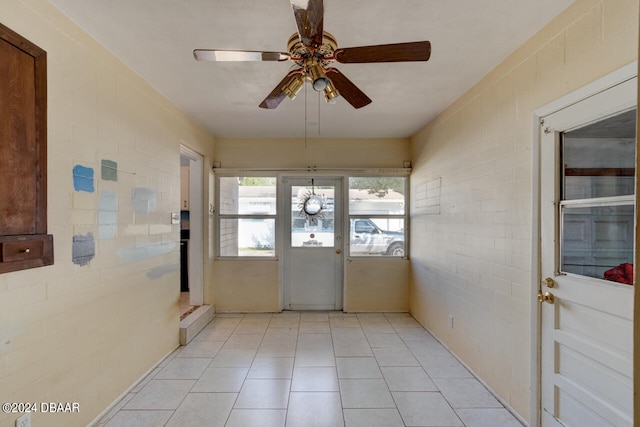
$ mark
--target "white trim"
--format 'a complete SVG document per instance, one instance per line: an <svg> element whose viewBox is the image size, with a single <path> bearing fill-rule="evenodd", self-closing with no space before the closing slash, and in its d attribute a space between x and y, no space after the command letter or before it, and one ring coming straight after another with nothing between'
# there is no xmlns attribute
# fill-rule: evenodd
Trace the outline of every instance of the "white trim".
<svg viewBox="0 0 640 427"><path fill-rule="evenodd" d="M541 140L544 135L542 130L547 124L542 124L541 120L550 115L587 99L597 94L635 78L638 74L638 61L636 60L550 103L535 110L532 117L532 168L534 175L532 181L532 229L531 274L531 338L530 343L531 369L530 426L540 426L541 420L541 309L537 299L537 293L542 279L541 272L541 246L540 242L541 236L541 201L540 197L541 185Z"/></svg>

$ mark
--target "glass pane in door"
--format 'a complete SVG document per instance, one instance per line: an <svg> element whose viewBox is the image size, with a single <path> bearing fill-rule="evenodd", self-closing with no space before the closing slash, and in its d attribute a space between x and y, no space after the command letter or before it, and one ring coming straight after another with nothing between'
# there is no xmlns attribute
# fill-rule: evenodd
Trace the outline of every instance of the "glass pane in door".
<svg viewBox="0 0 640 427"><path fill-rule="evenodd" d="M333 247L335 239L334 224L334 202L335 186L314 186L292 186L291 211L291 246L310 248Z"/></svg>

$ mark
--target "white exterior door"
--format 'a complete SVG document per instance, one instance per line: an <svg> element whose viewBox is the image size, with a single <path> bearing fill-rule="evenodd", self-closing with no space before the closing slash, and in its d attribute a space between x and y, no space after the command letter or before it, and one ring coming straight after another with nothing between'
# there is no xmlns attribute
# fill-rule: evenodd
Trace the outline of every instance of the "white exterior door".
<svg viewBox="0 0 640 427"><path fill-rule="evenodd" d="M342 178L309 178L285 178L283 179L285 204L284 213L284 303L284 308L288 310L342 310L343 290Z"/></svg>
<svg viewBox="0 0 640 427"><path fill-rule="evenodd" d="M541 424L545 427L633 426L633 292L634 221L635 129L636 77L600 92L544 118L541 146L541 280L539 295L541 316Z"/></svg>

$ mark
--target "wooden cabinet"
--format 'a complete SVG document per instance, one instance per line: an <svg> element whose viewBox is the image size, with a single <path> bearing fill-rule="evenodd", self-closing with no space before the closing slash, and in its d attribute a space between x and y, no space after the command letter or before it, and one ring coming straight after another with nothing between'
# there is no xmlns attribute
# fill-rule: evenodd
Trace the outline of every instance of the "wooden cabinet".
<svg viewBox="0 0 640 427"><path fill-rule="evenodd" d="M0 273L19 270L53 264L53 237L47 233L47 119L46 52L6 27L0 24L0 100Z"/></svg>
<svg viewBox="0 0 640 427"><path fill-rule="evenodd" d="M184 211L189 209L189 181L190 177L189 170L190 168L187 166L181 166L180 194L181 200L181 204L180 209Z"/></svg>

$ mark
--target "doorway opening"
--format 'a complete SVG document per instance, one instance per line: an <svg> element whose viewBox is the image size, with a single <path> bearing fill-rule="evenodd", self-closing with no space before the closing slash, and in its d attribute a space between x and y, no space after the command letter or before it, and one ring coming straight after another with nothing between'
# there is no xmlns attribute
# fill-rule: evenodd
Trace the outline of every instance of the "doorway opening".
<svg viewBox="0 0 640 427"><path fill-rule="evenodd" d="M203 304L203 160L202 156L186 147L181 146L180 153L180 257L181 261L180 288L180 311L181 321Z"/></svg>

